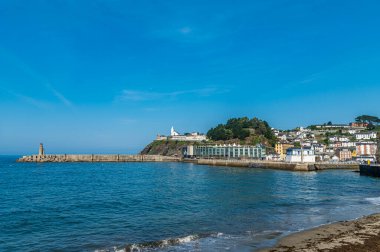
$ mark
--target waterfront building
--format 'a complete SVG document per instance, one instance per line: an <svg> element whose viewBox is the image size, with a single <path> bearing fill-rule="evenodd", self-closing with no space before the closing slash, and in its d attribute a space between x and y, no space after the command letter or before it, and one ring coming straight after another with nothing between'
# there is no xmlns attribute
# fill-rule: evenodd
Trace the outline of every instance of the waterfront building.
<svg viewBox="0 0 380 252"><path fill-rule="evenodd" d="M377 159L376 161L376 156L364 155L366 156L358 156L356 157L356 161L357 161L361 163L368 163L366 162L376 163Z"/></svg>
<svg viewBox="0 0 380 252"><path fill-rule="evenodd" d="M358 142L356 145L356 155L359 156L375 156L375 155L377 151L377 145L375 142L371 142L367 141L368 142Z"/></svg>
<svg viewBox="0 0 380 252"><path fill-rule="evenodd" d="M336 152L336 154L340 161L344 161L351 160L352 158L352 153L350 149L346 148L338 148Z"/></svg>
<svg viewBox="0 0 380 252"><path fill-rule="evenodd" d="M266 151L265 146L260 144L253 146L245 145L227 144L229 145L223 144L218 145L200 145L194 146L194 156L204 158L217 158L240 159L265 159L266 155ZM190 150L189 145L187 150Z"/></svg>
<svg viewBox="0 0 380 252"><path fill-rule="evenodd" d="M355 138L358 140L368 140L377 138L377 133L375 132L360 132L355 134Z"/></svg>
<svg viewBox="0 0 380 252"><path fill-rule="evenodd" d="M286 150L289 148L294 147L294 145L289 143L284 142L280 142L276 144L275 145L275 152L280 156L280 160L285 160L286 154Z"/></svg>
<svg viewBox="0 0 380 252"><path fill-rule="evenodd" d="M314 163L315 161L315 157L316 157L313 149L311 148L289 148L288 150L287 148L286 161L287 162L297 162Z"/></svg>

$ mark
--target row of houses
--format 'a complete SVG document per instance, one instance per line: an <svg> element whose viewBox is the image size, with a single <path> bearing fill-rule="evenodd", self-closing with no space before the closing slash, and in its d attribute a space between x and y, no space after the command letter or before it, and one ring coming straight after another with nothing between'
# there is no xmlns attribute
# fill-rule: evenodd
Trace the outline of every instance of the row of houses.
<svg viewBox="0 0 380 252"><path fill-rule="evenodd" d="M264 145L259 144L252 146L248 145L230 144L217 144L215 145L190 145L186 146L183 150L183 155L186 157L210 158L229 159L257 159L262 160L266 158L266 149Z"/></svg>

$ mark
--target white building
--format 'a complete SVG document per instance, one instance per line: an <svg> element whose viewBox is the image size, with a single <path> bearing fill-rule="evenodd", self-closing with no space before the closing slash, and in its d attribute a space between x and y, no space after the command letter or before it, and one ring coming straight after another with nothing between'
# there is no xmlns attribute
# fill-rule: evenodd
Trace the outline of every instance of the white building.
<svg viewBox="0 0 380 252"><path fill-rule="evenodd" d="M287 136L286 133L281 133L277 136L278 138L278 139L282 141L286 141L287 140Z"/></svg>
<svg viewBox="0 0 380 252"><path fill-rule="evenodd" d="M329 141L332 142L338 142L336 141L344 142L348 142L349 140L349 138L348 137L340 136L332 136L334 137L329 137Z"/></svg>
<svg viewBox="0 0 380 252"><path fill-rule="evenodd" d="M312 147L314 150L314 152L318 153L322 153L325 152L326 147L324 146L326 145L315 143L317 144L313 144Z"/></svg>
<svg viewBox="0 0 380 252"><path fill-rule="evenodd" d="M356 142L353 142L349 141L347 142L343 142L341 143L341 147L356 147Z"/></svg>
<svg viewBox="0 0 380 252"><path fill-rule="evenodd" d="M287 162L297 162L314 163L315 161L315 154L313 149L311 148L289 148L288 150L287 148L286 161Z"/></svg>
<svg viewBox="0 0 380 252"><path fill-rule="evenodd" d="M188 141L203 141L207 140L207 139L206 135L202 134L197 133L199 132L193 132L188 134L182 135L176 131L175 132L173 125L171 129L171 134L168 138L168 140Z"/></svg>
<svg viewBox="0 0 380 252"><path fill-rule="evenodd" d="M377 133L375 132L360 132L355 134L355 138L358 140L366 140L375 139L377 137Z"/></svg>

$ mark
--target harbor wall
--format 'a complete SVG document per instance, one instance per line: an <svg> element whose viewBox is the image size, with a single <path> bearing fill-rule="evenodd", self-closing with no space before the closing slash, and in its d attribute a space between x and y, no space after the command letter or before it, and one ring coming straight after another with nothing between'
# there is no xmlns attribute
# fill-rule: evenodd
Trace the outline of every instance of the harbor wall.
<svg viewBox="0 0 380 252"><path fill-rule="evenodd" d="M313 170L313 167L306 163L299 164L299 163L274 162L267 161L239 160L229 160L209 159L199 159L195 162L200 165L226 166L235 167L241 167L258 168L277 169L281 170L304 171L308 171Z"/></svg>
<svg viewBox="0 0 380 252"><path fill-rule="evenodd" d="M166 156L158 155L132 155L110 154L103 154L105 155L97 154L61 154L57 155L35 155L25 156L17 160L19 162L177 162L181 160L181 158L175 157Z"/></svg>
<svg viewBox="0 0 380 252"><path fill-rule="evenodd" d="M280 162L270 161L248 160L231 160L209 159L198 159L193 162L202 165L224 166L239 167L261 168L268 169L288 170L293 171L311 171L333 169L342 169L359 170L359 164L336 163L298 163Z"/></svg>
<svg viewBox="0 0 380 252"><path fill-rule="evenodd" d="M296 171L310 171L332 169L346 169L359 170L359 164L333 163L294 163L274 161L248 160L235 160L213 159L183 159L179 157L156 155L139 155L105 154L59 154L57 155L33 155L21 157L16 161L21 162L99 162L190 162L195 164L217 166L240 167L255 168L272 169Z"/></svg>

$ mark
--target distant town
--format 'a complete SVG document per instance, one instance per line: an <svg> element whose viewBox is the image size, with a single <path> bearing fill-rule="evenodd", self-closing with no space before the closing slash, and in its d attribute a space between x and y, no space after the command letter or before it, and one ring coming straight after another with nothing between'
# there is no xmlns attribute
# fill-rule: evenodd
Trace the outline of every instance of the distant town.
<svg viewBox="0 0 380 252"><path fill-rule="evenodd" d="M251 119L245 118L230 119L226 125L219 125L208 132L207 135L195 132L191 133L181 134L172 127L169 136L158 135L155 141L175 141L186 142L182 148L182 153L183 157L196 158L247 159L253 159L290 162L299 163L332 162L336 163L341 162L347 163L351 162L362 163L375 163L378 151L379 123L379 118L372 116L363 115L355 118L355 121L345 124L334 124L330 122L322 124L305 127L300 127L290 130L283 130L270 128L270 133L266 132L255 135L262 126L250 127L259 123L268 126L267 123L256 118ZM219 132L224 127L224 133L231 134L230 139L223 135L215 137L215 132ZM239 137L243 131L249 132L242 137ZM232 133L227 133L230 128ZM235 133L238 138L233 138ZM259 143L257 139L263 140ZM235 130L239 127L239 131Z"/></svg>

